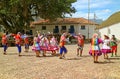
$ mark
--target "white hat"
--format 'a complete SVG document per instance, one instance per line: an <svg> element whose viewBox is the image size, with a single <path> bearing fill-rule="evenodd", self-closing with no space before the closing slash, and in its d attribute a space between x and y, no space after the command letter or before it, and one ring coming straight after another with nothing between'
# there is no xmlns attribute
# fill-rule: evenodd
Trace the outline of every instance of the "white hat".
<svg viewBox="0 0 120 79"><path fill-rule="evenodd" d="M78 33L78 35L83 35L80 33Z"/></svg>

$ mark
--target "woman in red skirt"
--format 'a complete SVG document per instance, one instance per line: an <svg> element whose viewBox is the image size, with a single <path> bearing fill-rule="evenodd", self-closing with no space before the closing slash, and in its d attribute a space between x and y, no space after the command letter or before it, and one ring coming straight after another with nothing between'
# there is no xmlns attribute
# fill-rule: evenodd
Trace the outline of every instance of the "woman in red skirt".
<svg viewBox="0 0 120 79"><path fill-rule="evenodd" d="M110 44L112 53L111 57L115 56L113 55L114 53L116 57L117 55L117 44L118 42L115 36L116 35L112 35L111 41Z"/></svg>

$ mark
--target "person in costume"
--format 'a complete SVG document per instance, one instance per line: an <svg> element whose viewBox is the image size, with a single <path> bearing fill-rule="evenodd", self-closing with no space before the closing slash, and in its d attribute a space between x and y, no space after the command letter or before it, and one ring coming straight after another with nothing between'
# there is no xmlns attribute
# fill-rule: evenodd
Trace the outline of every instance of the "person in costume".
<svg viewBox="0 0 120 79"><path fill-rule="evenodd" d="M29 39L27 35L25 33L24 38L24 42L25 48L25 52L28 52L29 50Z"/></svg>
<svg viewBox="0 0 120 79"><path fill-rule="evenodd" d="M41 39L40 42L40 47L42 52L43 50L43 56L46 57L46 51L48 51L49 47L48 49L49 41L46 36L47 35L42 35L40 39Z"/></svg>
<svg viewBox="0 0 120 79"><path fill-rule="evenodd" d="M56 54L56 50L58 50L59 49L58 44L58 43L57 39L53 36L50 41L50 48L52 52L52 55L55 55Z"/></svg>
<svg viewBox="0 0 120 79"><path fill-rule="evenodd" d="M6 51L8 47L8 42L7 35L5 34L3 34L2 39L2 44L4 49L4 53L2 54L6 55Z"/></svg>
<svg viewBox="0 0 120 79"><path fill-rule="evenodd" d="M40 48L38 36L37 34L33 39L33 43L32 50L35 51L36 55L36 57L40 57Z"/></svg>
<svg viewBox="0 0 120 79"><path fill-rule="evenodd" d="M60 45L59 43L60 49L60 59L65 58L65 54L67 53L67 50L65 46L66 39L67 33L66 32L62 34L60 38Z"/></svg>
<svg viewBox="0 0 120 79"><path fill-rule="evenodd" d="M104 55L104 59L108 59L108 53L111 53L110 40L108 36L106 35L104 35L104 38L102 48L102 52Z"/></svg>
<svg viewBox="0 0 120 79"><path fill-rule="evenodd" d="M114 55L114 53L116 57L117 55L117 47L118 41L116 37L114 36L116 35L112 35L111 41L110 44L112 53L111 57L115 56Z"/></svg>
<svg viewBox="0 0 120 79"><path fill-rule="evenodd" d="M97 33L93 34L93 36L91 40L91 45L89 53L92 57L93 55L94 63L98 63L98 56L102 55L102 52L101 52L99 44L103 42L102 41L99 37L98 39L98 34Z"/></svg>
<svg viewBox="0 0 120 79"><path fill-rule="evenodd" d="M77 50L77 56L80 56L78 55L82 56L83 49L84 45L84 38L80 32L78 35L74 36L77 40L78 41L77 44L78 45ZM80 54L79 52L80 50Z"/></svg>
<svg viewBox="0 0 120 79"><path fill-rule="evenodd" d="M18 56L22 56L20 55L22 50L21 46L22 42L21 33L19 31L16 36L15 34L15 43L18 49L18 54L19 52Z"/></svg>

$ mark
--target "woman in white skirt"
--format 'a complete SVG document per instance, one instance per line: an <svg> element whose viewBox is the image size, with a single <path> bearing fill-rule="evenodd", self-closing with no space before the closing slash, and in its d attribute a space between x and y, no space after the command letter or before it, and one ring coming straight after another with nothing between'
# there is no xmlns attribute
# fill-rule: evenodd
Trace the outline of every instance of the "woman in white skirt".
<svg viewBox="0 0 120 79"><path fill-rule="evenodd" d="M104 58L107 59L108 59L108 53L111 53L110 40L108 36L106 35L104 35L104 38L102 48L102 53L104 54Z"/></svg>

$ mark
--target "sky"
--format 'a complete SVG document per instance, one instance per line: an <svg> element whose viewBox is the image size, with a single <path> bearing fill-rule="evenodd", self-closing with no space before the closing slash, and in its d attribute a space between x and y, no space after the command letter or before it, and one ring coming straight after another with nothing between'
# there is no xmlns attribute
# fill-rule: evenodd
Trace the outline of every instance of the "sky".
<svg viewBox="0 0 120 79"><path fill-rule="evenodd" d="M76 13L72 14L72 17L76 17L77 18L81 17L88 18L88 1L89 1L90 7L89 5L90 9L89 19L90 17L90 19L94 19L94 13L96 17L96 19L100 19L105 20L109 17L116 12L120 11L120 0L78 0L76 1L78 2L72 3L73 8L74 6L76 10Z"/></svg>

